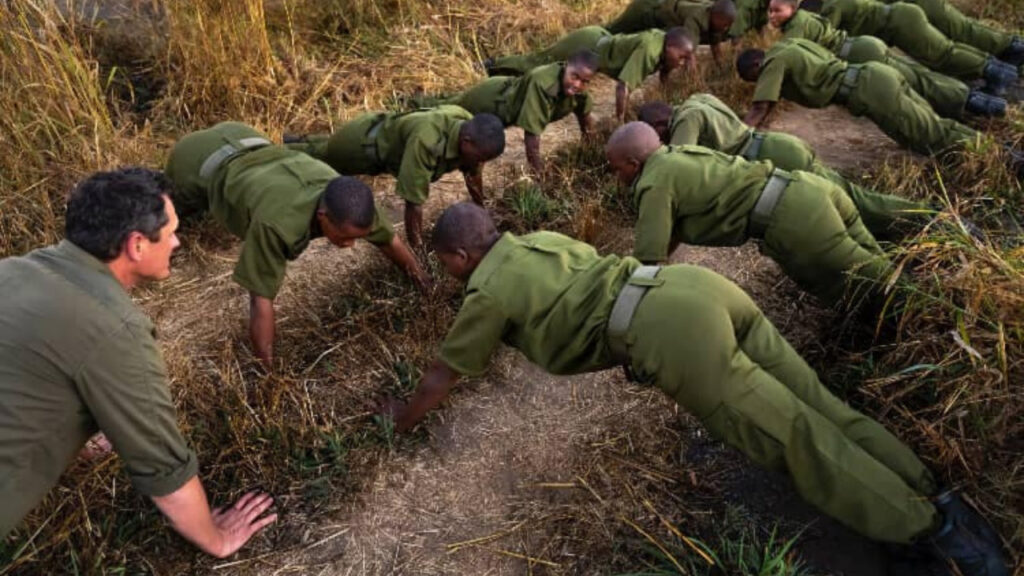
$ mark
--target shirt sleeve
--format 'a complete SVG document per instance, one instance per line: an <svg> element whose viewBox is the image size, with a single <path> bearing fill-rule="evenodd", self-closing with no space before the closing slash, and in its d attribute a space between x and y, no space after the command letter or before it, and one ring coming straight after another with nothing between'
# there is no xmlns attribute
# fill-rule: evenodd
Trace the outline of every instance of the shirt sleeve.
<svg viewBox="0 0 1024 576"><path fill-rule="evenodd" d="M499 303L482 291L475 291L468 294L463 303L456 318L441 347L439 358L455 371L463 375L475 376L484 372L505 331L508 320Z"/></svg>
<svg viewBox="0 0 1024 576"><path fill-rule="evenodd" d="M528 90L514 124L519 126L527 133L540 136L550 121L553 111L553 107L548 95L540 85L533 78L529 77L523 79L529 83Z"/></svg>
<svg viewBox="0 0 1024 576"><path fill-rule="evenodd" d="M396 194L403 199L414 204L422 204L428 199L430 183L438 160L433 150L440 148L443 152L443 143L439 135L431 131L434 141L430 143L422 137L413 138L406 144L397 178Z"/></svg>
<svg viewBox="0 0 1024 576"><path fill-rule="evenodd" d="M379 205L375 207L374 217L370 233L365 239L372 244L381 246L390 244L395 234L391 223L386 214L382 211Z"/></svg>
<svg viewBox="0 0 1024 576"><path fill-rule="evenodd" d="M651 46L652 42L644 41L633 50L619 74L617 79L622 82L632 91L643 83L644 79L655 71L659 63L661 46L656 49Z"/></svg>
<svg viewBox="0 0 1024 576"><path fill-rule="evenodd" d="M673 128L670 138L670 144L675 146L686 145L696 145L699 143L700 135L703 129L705 118L699 111L690 109L685 111L681 114L678 122Z"/></svg>
<svg viewBox="0 0 1024 576"><path fill-rule="evenodd" d="M101 342L77 375L76 381L80 395L95 421L124 462L132 483L138 491L147 496L164 496L177 490L198 473L198 464L194 452L188 447L177 426L174 406L168 388L165 367L153 336L145 327L128 323L118 332Z"/></svg>
<svg viewBox="0 0 1024 576"><path fill-rule="evenodd" d="M753 102L778 102L781 97L781 92L786 70L785 65L777 60L774 59L767 62L763 68L757 82L753 98Z"/></svg>
<svg viewBox="0 0 1024 576"><path fill-rule="evenodd" d="M244 288L257 295L271 299L275 298L283 282L287 265L286 243L273 227L258 221L253 221L248 228L239 258L234 270L233 279Z"/></svg>
<svg viewBox="0 0 1024 576"><path fill-rule="evenodd" d="M675 209L672 195L667 190L651 188L642 194L639 209L639 213L635 228L635 239L633 256L644 263L653 263L665 261L668 257L669 246L672 239Z"/></svg>

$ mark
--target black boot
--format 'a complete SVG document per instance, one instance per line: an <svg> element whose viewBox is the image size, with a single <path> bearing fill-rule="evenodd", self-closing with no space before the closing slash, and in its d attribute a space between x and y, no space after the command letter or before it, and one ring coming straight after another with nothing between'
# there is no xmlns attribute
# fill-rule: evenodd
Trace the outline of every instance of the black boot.
<svg viewBox="0 0 1024 576"><path fill-rule="evenodd" d="M997 96L1001 96L1006 93L1007 89L1018 82L1018 73L1016 68L995 58L989 58L983 71L983 76L986 83L985 89L989 93Z"/></svg>
<svg viewBox="0 0 1024 576"><path fill-rule="evenodd" d="M969 95L965 107L966 111L974 115L985 117L1003 117L1006 113L1007 102L1002 98L990 95L978 89L973 89Z"/></svg>
<svg viewBox="0 0 1024 576"><path fill-rule="evenodd" d="M1012 39L1011 44L999 55L999 59L1012 65L1018 66L1024 65L1024 39L1015 35Z"/></svg>
<svg viewBox="0 0 1024 576"><path fill-rule="evenodd" d="M282 137L282 144L289 144L302 143L307 141L306 135L292 134L285 133Z"/></svg>
<svg viewBox="0 0 1024 576"><path fill-rule="evenodd" d="M1009 576L1009 568L1001 550L1001 544L995 532L984 518L952 491L948 491L941 494L932 501L942 518L942 524L938 531L928 539L936 551L940 556L955 563L964 576Z"/></svg>

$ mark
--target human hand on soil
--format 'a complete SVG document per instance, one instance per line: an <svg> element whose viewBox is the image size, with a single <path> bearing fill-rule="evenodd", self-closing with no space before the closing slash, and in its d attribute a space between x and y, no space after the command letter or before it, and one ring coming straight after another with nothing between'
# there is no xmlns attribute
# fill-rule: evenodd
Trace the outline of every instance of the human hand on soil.
<svg viewBox="0 0 1024 576"><path fill-rule="evenodd" d="M221 544L215 555L222 558L229 556L238 550L258 532L268 525L276 521L277 513L261 517L275 501L269 494L253 491L242 496L233 506L217 508L212 511L213 522L221 538Z"/></svg>

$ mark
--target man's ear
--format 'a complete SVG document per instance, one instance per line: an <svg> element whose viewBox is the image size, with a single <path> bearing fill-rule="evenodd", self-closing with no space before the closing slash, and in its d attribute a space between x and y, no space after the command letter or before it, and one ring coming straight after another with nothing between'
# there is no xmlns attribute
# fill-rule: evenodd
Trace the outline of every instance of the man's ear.
<svg viewBox="0 0 1024 576"><path fill-rule="evenodd" d="M147 239L139 232L133 231L128 236L124 242L123 251L131 262L137 262L141 261L144 252L143 241Z"/></svg>

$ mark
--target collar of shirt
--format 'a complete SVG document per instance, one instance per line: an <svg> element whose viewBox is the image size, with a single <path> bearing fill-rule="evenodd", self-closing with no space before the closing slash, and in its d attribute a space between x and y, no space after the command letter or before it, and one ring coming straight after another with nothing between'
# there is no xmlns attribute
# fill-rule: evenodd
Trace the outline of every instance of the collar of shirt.
<svg viewBox="0 0 1024 576"><path fill-rule="evenodd" d="M563 84L562 80L565 73L566 65L559 63L538 67L535 80L550 97L554 99L558 98L562 93Z"/></svg>
<svg viewBox="0 0 1024 576"><path fill-rule="evenodd" d="M465 121L454 122L447 130L445 148L442 153L445 161L454 161L460 159L460 131Z"/></svg>
<svg viewBox="0 0 1024 576"><path fill-rule="evenodd" d="M634 178L630 185L630 189L635 201L638 199L636 195L637 191L636 189L645 172L650 164L650 161L661 155L669 152L669 147L663 144L646 159L644 165Z"/></svg>
<svg viewBox="0 0 1024 576"><path fill-rule="evenodd" d="M150 320L136 305L132 300L128 292L112 273L107 265L69 240L65 239L58 244L56 251L59 255L73 264L82 268L87 273L81 276L81 280L86 284L80 287L87 291L116 309L119 315L130 317L133 321L143 326L149 331L153 331L153 326Z"/></svg>
<svg viewBox="0 0 1024 576"><path fill-rule="evenodd" d="M490 249L478 265L471 275L466 287L466 291L475 290L480 289L505 261L510 252L520 243L517 237L508 232L504 232Z"/></svg>

